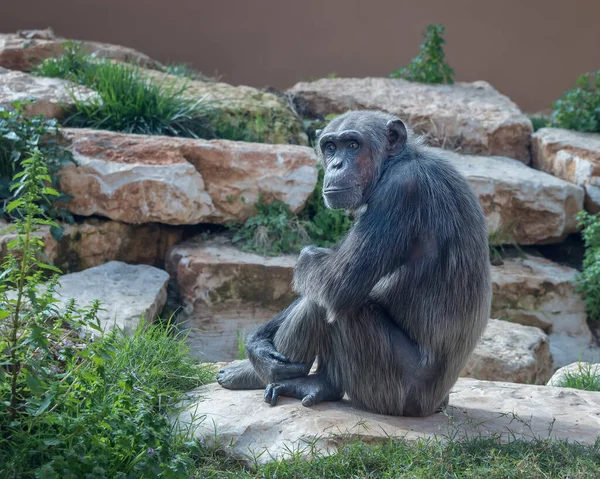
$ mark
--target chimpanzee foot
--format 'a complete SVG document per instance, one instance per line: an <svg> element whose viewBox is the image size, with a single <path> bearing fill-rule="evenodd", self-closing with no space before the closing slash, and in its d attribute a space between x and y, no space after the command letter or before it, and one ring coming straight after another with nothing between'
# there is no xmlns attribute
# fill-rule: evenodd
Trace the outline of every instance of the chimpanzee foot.
<svg viewBox="0 0 600 479"><path fill-rule="evenodd" d="M335 401L340 400L343 396L343 392L332 386L323 374L314 374L314 375L281 381L268 384L266 388L264 398L266 402L273 406L277 404L279 396L287 396L302 400L302 404L307 407L313 406L323 401Z"/></svg>
<svg viewBox="0 0 600 479"><path fill-rule="evenodd" d="M243 360L228 366L220 370L216 376L217 382L223 387L229 389L261 389L265 387L265 383L257 374L249 360Z"/></svg>

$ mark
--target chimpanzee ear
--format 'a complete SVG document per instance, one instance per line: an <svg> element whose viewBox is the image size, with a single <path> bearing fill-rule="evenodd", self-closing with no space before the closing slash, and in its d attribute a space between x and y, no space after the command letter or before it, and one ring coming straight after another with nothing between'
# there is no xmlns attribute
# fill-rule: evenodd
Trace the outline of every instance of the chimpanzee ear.
<svg viewBox="0 0 600 479"><path fill-rule="evenodd" d="M322 129L317 129L315 132L317 138L320 137L323 131Z"/></svg>
<svg viewBox="0 0 600 479"><path fill-rule="evenodd" d="M386 131L388 142L388 154L391 156L400 153L404 147L406 143L407 139L407 131L405 126L403 122L399 119L389 120L386 126Z"/></svg>

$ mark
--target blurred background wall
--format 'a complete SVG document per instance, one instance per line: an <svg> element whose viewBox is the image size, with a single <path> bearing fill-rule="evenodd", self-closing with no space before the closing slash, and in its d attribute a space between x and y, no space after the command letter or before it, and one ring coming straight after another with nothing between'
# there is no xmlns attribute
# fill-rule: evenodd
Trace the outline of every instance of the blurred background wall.
<svg viewBox="0 0 600 479"><path fill-rule="evenodd" d="M458 81L486 80L515 101L528 113L546 109L565 89L570 89L579 73L600 69L600 0L294 0L0 0L0 32L52 27L58 36L109 42L131 46L163 62L187 62L206 74L216 74L229 83L284 89L298 81L315 79L335 73L339 76L385 76L416 56L426 24L441 23L446 27L447 59L456 72Z"/></svg>

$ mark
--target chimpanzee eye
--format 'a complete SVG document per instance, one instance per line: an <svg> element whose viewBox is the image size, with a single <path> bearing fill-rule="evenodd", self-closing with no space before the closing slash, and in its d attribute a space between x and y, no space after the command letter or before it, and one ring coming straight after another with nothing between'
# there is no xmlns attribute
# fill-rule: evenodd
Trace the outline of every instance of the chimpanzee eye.
<svg viewBox="0 0 600 479"><path fill-rule="evenodd" d="M327 142L324 147L325 150L330 153L335 151L336 149L336 147L334 143L332 142Z"/></svg>
<svg viewBox="0 0 600 479"><path fill-rule="evenodd" d="M358 143L355 141L350 141L347 148L354 149L358 148Z"/></svg>

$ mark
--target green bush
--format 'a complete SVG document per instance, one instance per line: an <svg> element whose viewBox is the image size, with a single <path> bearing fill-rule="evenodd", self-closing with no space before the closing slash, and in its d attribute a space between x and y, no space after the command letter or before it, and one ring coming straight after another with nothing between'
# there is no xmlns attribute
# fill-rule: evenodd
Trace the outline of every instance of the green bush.
<svg viewBox="0 0 600 479"><path fill-rule="evenodd" d="M95 99L83 101L74 94L75 110L65 118L65 126L96 128L128 133L175 136L197 138L214 138L214 132L210 124L212 109L208 104L184 97L188 86L187 82L173 83L158 83L143 75L138 66L112 62L107 59L98 59L82 52L79 45L68 42L65 46L65 53L59 57L47 59L38 66L34 73L40 76L55 77L70 80L95 90L99 96Z"/></svg>
<svg viewBox="0 0 600 479"><path fill-rule="evenodd" d="M598 374L598 370L591 364L586 364L578 363L578 370L576 371L566 373L559 386L591 391L600 391L600 374Z"/></svg>
<svg viewBox="0 0 600 479"><path fill-rule="evenodd" d="M12 219L22 217L21 208L13 208L9 213L6 206L21 195L22 190L17 188L11 188L15 183L12 178L22 170L21 165L27 152L37 149L42 153L43 161L54 185L58 184L57 172L66 163L72 160L70 153L60 145L60 136L56 120L52 119L48 120L41 116L26 118L23 113L27 102L14 102L9 109L0 107L0 218ZM44 194L40 194L39 203L45 213L55 217L59 216L67 220L71 217L65 210L58 211L53 208L50 199ZM67 198L59 198L63 200Z"/></svg>
<svg viewBox="0 0 600 479"><path fill-rule="evenodd" d="M440 25L429 25L424 35L425 39L420 48L420 52L418 56L414 58L408 66L400 68L389 76L393 78L401 78L410 81L423 83L436 84L443 83L452 84L455 72L446 62L443 46L446 42L443 36L445 32L444 26Z"/></svg>
<svg viewBox="0 0 600 479"><path fill-rule="evenodd" d="M582 234L585 246L585 250L583 264L583 271L577 276L577 288L584 296L588 317L594 321L600 321L600 217L583 211L579 213L578 217L579 225L582 229Z"/></svg>
<svg viewBox="0 0 600 479"><path fill-rule="evenodd" d="M61 273L38 259L44 243L35 232L42 225L55 225L38 205L42 195L56 196L57 192L46 186L50 178L40 150L34 150L29 157L22 159L13 187L22 193L6 207L9 212L19 207L23 215L12 226L17 238L11 242L0 273L0 477L39 478L101 478L186 477L197 445L187 442L186 431L177 432L168 419L184 392L211 380L213 374L195 364L182 338L173 335L170 325L140 326L130 338L116 330L96 341L92 341L90 329L100 330L97 315L101 305L94 301L90 307L79 309L73 300L59 311L55 292L58 276L53 276L46 284L44 272Z"/></svg>
<svg viewBox="0 0 600 479"><path fill-rule="evenodd" d="M585 132L600 132L600 71L593 73L587 73L580 76L576 83L576 88L569 90L558 100L553 105L553 111L551 117L551 121L552 125L557 127Z"/></svg>
<svg viewBox="0 0 600 479"><path fill-rule="evenodd" d="M322 197L323 170L319 165L317 186L309 198L303 211L296 215L290 210L288 205L278 201L274 201L266 204L261 197L256 205L257 214L247 220L242 226L230 224L229 228L235 232L233 242L239 245L243 250L272 256L290 253L298 253L305 245L312 244L323 247L329 247L339 242L351 226L351 220L345 212L340 210L331 210L325 207Z"/></svg>

